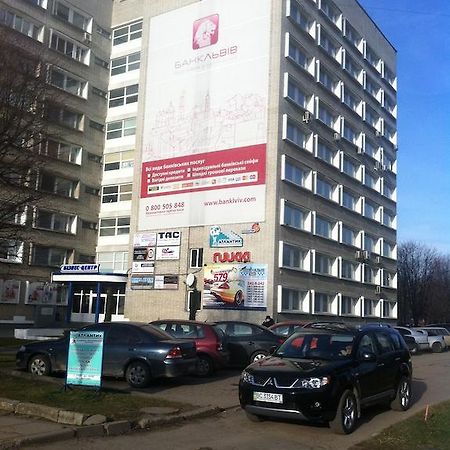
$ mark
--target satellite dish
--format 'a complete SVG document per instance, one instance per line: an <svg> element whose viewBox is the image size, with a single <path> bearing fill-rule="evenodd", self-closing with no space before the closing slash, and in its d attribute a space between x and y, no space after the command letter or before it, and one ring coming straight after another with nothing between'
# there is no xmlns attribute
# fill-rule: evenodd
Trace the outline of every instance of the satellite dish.
<svg viewBox="0 0 450 450"><path fill-rule="evenodd" d="M186 278L186 285L191 288L192 286L193 288L196 282L196 278L194 274L190 273L189 273Z"/></svg>

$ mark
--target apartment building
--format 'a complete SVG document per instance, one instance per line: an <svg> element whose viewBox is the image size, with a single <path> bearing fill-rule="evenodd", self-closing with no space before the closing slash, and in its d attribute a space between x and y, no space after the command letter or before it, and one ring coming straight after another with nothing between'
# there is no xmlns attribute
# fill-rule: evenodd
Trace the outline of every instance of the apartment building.
<svg viewBox="0 0 450 450"><path fill-rule="evenodd" d="M43 159L36 171L35 186L29 186L40 193L39 201L27 206L14 216L18 229L27 228L26 239L14 243L15 252L10 242L3 243L0 255L0 284L1 320L7 322L40 323L64 320L69 293L73 286L69 284L51 282L51 273L59 270L61 265L77 263L90 265L95 262L95 247L97 241L103 154L111 40L110 26L113 2L108 0L1 0L0 5L0 27L21 45L22 50L42 59L42 65L49 87L45 112L51 137L40 145L39 152Z"/></svg>
<svg viewBox="0 0 450 450"><path fill-rule="evenodd" d="M130 272L123 317L138 320L188 316L189 299L200 290L202 303L196 316L202 320L235 319L259 322L269 313L279 320L343 320L359 322L396 319L396 238L397 106L396 51L357 1L306 0L190 1L126 1L114 2L112 59L101 217L105 219L103 237L101 221L97 261ZM115 169L106 168L108 154ZM128 253L125 241L129 226Z"/></svg>

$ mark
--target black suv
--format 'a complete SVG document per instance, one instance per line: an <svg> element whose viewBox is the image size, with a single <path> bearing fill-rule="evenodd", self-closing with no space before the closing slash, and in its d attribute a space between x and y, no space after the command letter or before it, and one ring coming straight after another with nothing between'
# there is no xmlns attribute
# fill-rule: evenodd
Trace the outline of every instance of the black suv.
<svg viewBox="0 0 450 450"><path fill-rule="evenodd" d="M335 327L331 326L318 329L311 328L295 333L269 357L251 364L242 373L239 386L239 395L241 406L252 421L260 421L263 417L294 418L319 422L329 422L331 428L337 433L346 434L350 433L355 429L362 407L388 401L393 409L406 411L410 406L412 369L410 352L400 334L394 328L374 326L367 326L356 328L341 326Z"/></svg>

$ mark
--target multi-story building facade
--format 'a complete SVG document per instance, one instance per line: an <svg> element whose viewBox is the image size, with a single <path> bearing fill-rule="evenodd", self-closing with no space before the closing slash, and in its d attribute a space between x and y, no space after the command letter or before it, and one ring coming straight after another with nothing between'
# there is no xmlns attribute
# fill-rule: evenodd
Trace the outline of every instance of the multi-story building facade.
<svg viewBox="0 0 450 450"><path fill-rule="evenodd" d="M17 226L28 226L27 241L18 242L21 251L9 254L3 251L0 257L0 282L1 320L17 322L64 319L68 287L50 281L51 273L66 263L94 263L99 211L105 119L107 108L107 93L111 39L110 29L113 1L69 0L1 0L0 5L0 27L22 42L21 47L42 59L49 87L49 93L46 108L50 138L40 146L39 152L44 159L37 169L35 188L40 200L24 209Z"/></svg>
<svg viewBox="0 0 450 450"><path fill-rule="evenodd" d="M111 76L107 152L115 146L115 168L131 160L130 150L134 148L134 170L132 202L114 211L114 239L108 240L109 257L120 258L123 248L119 218L131 230L127 267L132 275L126 292L125 317L138 321L164 317L187 317L188 298L193 294L189 272L196 276L196 289L202 292L202 307L197 316L203 319L243 319L260 322L267 313L279 319L311 320L328 318L361 321L396 319L396 156L397 150L396 51L357 1L297 0L244 2L147 1L116 2L113 17L113 59L111 68L122 72ZM115 179L115 194L129 199L130 168L123 168ZM105 173L103 193L110 196L109 185ZM102 203L102 217L113 219L109 212ZM99 262L105 256L99 241ZM135 135L134 145L128 135Z"/></svg>

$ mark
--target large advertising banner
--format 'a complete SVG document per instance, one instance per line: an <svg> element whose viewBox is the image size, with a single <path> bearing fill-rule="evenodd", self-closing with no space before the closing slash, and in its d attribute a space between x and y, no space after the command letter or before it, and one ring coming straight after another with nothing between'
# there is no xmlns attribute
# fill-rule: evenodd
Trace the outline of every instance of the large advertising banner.
<svg viewBox="0 0 450 450"><path fill-rule="evenodd" d="M223 1L206 0L152 18L150 28L148 67L143 135L141 190L138 229L144 230L231 223L257 222L265 219L265 186L270 29L270 0L231 0Z"/></svg>
<svg viewBox="0 0 450 450"><path fill-rule="evenodd" d="M204 268L204 276L203 309L235 309L266 310L267 306L267 274L268 266L264 264L215 264L209 265Z"/></svg>

